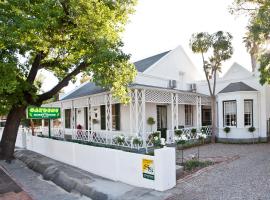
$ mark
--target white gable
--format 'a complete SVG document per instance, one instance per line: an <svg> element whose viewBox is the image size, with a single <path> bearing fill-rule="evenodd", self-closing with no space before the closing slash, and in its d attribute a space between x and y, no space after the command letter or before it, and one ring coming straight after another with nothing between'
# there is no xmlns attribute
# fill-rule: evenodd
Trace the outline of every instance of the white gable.
<svg viewBox="0 0 270 200"><path fill-rule="evenodd" d="M245 68L237 63L234 63L222 78L223 79L238 79L238 78L240 79L252 76L252 72L249 71Z"/></svg>
<svg viewBox="0 0 270 200"><path fill-rule="evenodd" d="M143 74L170 79L176 80L185 83L189 82L193 82L199 78L199 74L198 71L181 46L178 46L177 48L171 51L157 62L143 72Z"/></svg>

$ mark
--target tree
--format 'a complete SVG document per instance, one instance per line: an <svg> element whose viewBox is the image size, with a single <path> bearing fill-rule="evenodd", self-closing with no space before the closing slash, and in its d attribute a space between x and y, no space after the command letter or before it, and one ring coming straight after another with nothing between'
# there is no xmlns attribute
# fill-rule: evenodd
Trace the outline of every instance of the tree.
<svg viewBox="0 0 270 200"><path fill-rule="evenodd" d="M82 84L86 82L89 82L91 80L91 76L87 75L82 75L80 80L80 84Z"/></svg>
<svg viewBox="0 0 270 200"><path fill-rule="evenodd" d="M121 41L121 34L128 19L129 14L133 13L136 0L45 0L41 1L37 0L25 1L5 0L0 2L0 72L1 76L0 85L0 113L7 114L7 120L0 145L0 152L1 158L8 159L12 158L14 150L18 127L28 105L39 106L45 101L51 98L71 81L81 72L91 74L94 82L107 89L125 103L128 99L128 85L134 78L136 74L135 68L129 61L129 55L124 54L121 49L123 45ZM57 77L59 81L53 88L43 93L38 93L38 88L34 83L38 73L41 69L50 71Z"/></svg>
<svg viewBox="0 0 270 200"><path fill-rule="evenodd" d="M249 16L249 21L247 27L248 34L249 38L248 41L251 41L254 45L256 52L256 56L254 59L259 62L260 68L259 67L260 75L260 84L266 84L264 83L270 84L270 54L269 50L270 34L270 0L235 0L233 5L230 9L232 14L244 14ZM252 46L246 45L249 51L252 51Z"/></svg>
<svg viewBox="0 0 270 200"><path fill-rule="evenodd" d="M203 65L203 69L206 79L208 86L209 92L211 99L212 125L212 142L215 143L216 129L216 83L217 73L221 71L221 66L224 61L228 60L232 56L233 52L232 43L231 44L232 37L229 33L220 31L219 31L211 35L205 32L197 33L193 34L190 41L190 46L193 52L201 54L202 58ZM208 58L205 56L208 55Z"/></svg>

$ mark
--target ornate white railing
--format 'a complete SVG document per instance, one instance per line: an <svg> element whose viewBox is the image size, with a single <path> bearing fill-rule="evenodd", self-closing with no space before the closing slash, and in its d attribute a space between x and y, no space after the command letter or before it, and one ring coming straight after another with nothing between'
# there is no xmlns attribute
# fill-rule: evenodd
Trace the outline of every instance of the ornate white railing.
<svg viewBox="0 0 270 200"><path fill-rule="evenodd" d="M167 130L166 135L166 140L167 144L170 144L175 143L175 131L180 130L181 130L183 135L187 136L188 139L192 140L196 139L196 134L192 133L192 129L196 129L196 132L202 132L206 134L207 136L211 136L212 134L212 127L210 126L202 126L202 127L198 129L197 127L191 127L179 129L173 130Z"/></svg>

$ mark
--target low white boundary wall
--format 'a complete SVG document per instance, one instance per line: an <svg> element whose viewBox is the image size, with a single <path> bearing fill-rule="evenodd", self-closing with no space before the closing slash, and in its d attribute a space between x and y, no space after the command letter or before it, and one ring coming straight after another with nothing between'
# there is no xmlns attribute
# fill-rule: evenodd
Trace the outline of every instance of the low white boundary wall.
<svg viewBox="0 0 270 200"><path fill-rule="evenodd" d="M26 142L24 143L23 134L18 134L16 145L21 147L25 147L28 149L54 159L77 167L97 175L116 181L120 181L135 186L153 189L160 191L168 190L176 185L175 151L175 149L166 147L164 148L155 150L155 156L144 155L140 154L132 153L114 149L84 145L75 143L44 138L28 135L26 137ZM154 172L155 180L150 180L143 177L142 163L143 159L153 160L154 164Z"/></svg>

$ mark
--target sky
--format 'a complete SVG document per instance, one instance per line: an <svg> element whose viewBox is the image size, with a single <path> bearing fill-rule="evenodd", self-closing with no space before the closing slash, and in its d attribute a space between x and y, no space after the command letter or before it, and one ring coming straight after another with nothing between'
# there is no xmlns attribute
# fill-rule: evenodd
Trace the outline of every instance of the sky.
<svg viewBox="0 0 270 200"><path fill-rule="evenodd" d="M235 16L230 14L228 9L232 4L234 0L138 0L135 13L130 17L129 22L126 27L126 31L122 35L122 39L124 43L124 52L130 54L132 62L175 48L180 45L182 46L197 68L201 70L202 61L200 56L196 54L193 54L189 46L189 41L192 34L198 32L206 32L213 33L220 30L230 32L233 36L233 41L234 53L231 59L223 64L222 71L226 72L231 65L236 62L250 70L251 69L250 59L243 43L243 37L246 31L247 19L245 16ZM56 79L52 78L45 82L45 90L56 84ZM76 86L71 84L65 88L65 93L71 90Z"/></svg>

